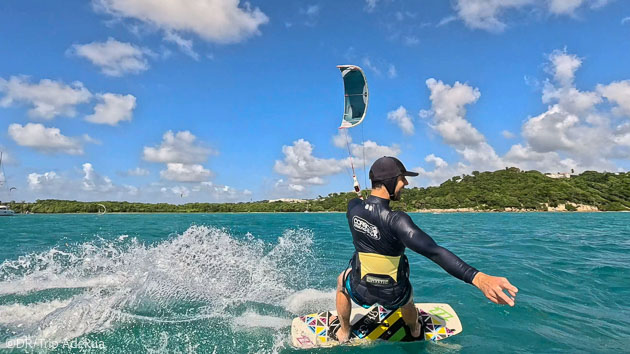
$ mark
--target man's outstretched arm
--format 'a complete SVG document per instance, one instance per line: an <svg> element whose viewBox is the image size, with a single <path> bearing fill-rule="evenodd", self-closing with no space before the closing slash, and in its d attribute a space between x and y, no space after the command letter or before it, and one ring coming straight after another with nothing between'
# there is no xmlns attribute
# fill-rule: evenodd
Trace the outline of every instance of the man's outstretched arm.
<svg viewBox="0 0 630 354"><path fill-rule="evenodd" d="M514 307L514 298L518 290L505 278L491 276L481 272L472 267L448 250L436 244L432 238L413 223L409 215L399 212L394 221L395 228L397 229L397 235L406 247L430 259L441 267L451 275L468 283L472 284L481 290L488 299L497 304L507 304ZM511 297L504 293L504 289L510 293Z"/></svg>

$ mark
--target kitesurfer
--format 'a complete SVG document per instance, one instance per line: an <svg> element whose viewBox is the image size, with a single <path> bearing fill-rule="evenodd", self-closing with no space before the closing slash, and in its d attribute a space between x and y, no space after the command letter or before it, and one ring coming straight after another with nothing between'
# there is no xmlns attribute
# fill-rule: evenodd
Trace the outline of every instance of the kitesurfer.
<svg viewBox="0 0 630 354"><path fill-rule="evenodd" d="M414 224L408 214L400 211L392 211L389 206L390 200L399 200L402 189L408 184L406 177L419 175L417 173L408 171L400 161L393 157L381 157L372 165L369 175L372 185L371 195L365 200L355 198L348 203L347 217L352 235L355 251L348 268L338 276L336 298L336 306L341 326L336 334L338 340L343 343L349 339L350 331L351 300L360 305L367 308L377 303L391 310L401 308L404 321L410 329L412 337L418 337L422 329L418 322L418 313L413 302L413 290L409 280L409 266L404 251L408 248L432 260L453 276L479 288L488 299L495 303L514 306L514 298L518 290L506 278L487 275L477 270L446 249L437 245L432 238ZM507 295L504 290L508 291L511 296Z"/></svg>

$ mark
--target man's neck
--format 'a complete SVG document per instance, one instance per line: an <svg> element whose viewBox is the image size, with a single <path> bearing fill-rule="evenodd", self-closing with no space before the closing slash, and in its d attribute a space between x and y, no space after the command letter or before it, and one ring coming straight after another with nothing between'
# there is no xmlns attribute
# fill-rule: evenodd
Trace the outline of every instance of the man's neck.
<svg viewBox="0 0 630 354"><path fill-rule="evenodd" d="M385 189L387 188L378 188L376 189L372 189L371 194L371 196L375 196L380 198L389 200L390 198L389 192Z"/></svg>

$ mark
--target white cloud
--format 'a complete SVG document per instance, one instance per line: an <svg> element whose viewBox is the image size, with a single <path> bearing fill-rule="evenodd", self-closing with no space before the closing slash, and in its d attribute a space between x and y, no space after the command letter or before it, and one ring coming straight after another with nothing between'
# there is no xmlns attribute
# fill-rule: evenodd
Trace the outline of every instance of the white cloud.
<svg viewBox="0 0 630 354"><path fill-rule="evenodd" d="M566 86L572 85L575 77L575 73L582 63L581 59L575 55L567 54L566 49L562 51L556 50L550 54L548 58L551 66L547 69L554 75L554 79L559 85Z"/></svg>
<svg viewBox="0 0 630 354"><path fill-rule="evenodd" d="M356 161L363 161L363 158L365 158L365 162L368 167L377 159L384 156L396 156L400 154L400 148L395 143L391 146L387 146L379 145L375 142L370 140L366 140L363 144L351 144L350 149L353 156L355 160L355 164L357 163Z"/></svg>
<svg viewBox="0 0 630 354"><path fill-rule="evenodd" d="M624 80L611 83L607 85L597 85L597 92L604 97L610 102L617 105L613 109L613 113L619 116L623 116L630 117L630 80Z"/></svg>
<svg viewBox="0 0 630 354"><path fill-rule="evenodd" d="M555 52L549 57L555 84L548 82L543 90L543 100L551 105L547 111L526 121L523 126L523 135L532 151L540 153L552 152L565 153L575 164L578 169L606 169L610 170L613 165L609 159L619 157L620 152L624 156L623 138L624 130L619 126L615 128L613 122L610 118L611 114L604 109L598 109L598 105L603 102L602 95L612 103L616 103L611 112L623 116L625 112L625 104L626 84L613 83L609 85L597 85L597 91L579 91L573 86L575 72L582 62L576 56L567 54L563 52ZM558 61L559 56L564 59Z"/></svg>
<svg viewBox="0 0 630 354"><path fill-rule="evenodd" d="M397 76L397 71L395 66L396 65L390 64L388 68L387 74L388 78L396 78Z"/></svg>
<svg viewBox="0 0 630 354"><path fill-rule="evenodd" d="M532 149L530 145L514 144L504 156L503 158L507 166L516 166L524 170L536 170L544 172L564 172L579 168L577 163L573 160L569 158L563 159L556 151L542 152L538 152Z"/></svg>
<svg viewBox="0 0 630 354"><path fill-rule="evenodd" d="M436 26L436 27L440 27L450 23L457 20L457 17L455 16L447 16L440 20Z"/></svg>
<svg viewBox="0 0 630 354"><path fill-rule="evenodd" d="M432 102L433 124L432 128L436 130L443 138L447 144L459 147L483 143L485 139L465 118L466 111L465 106L472 103L476 102L480 96L479 90L462 83L456 82L452 87L440 81L431 78L426 81L427 86L431 92L430 99Z"/></svg>
<svg viewBox="0 0 630 354"><path fill-rule="evenodd" d="M366 56L362 60L362 66L368 69L378 76L386 75L388 78L392 79L397 77L397 71L395 65L387 62L383 60L372 61L372 59Z"/></svg>
<svg viewBox="0 0 630 354"><path fill-rule="evenodd" d="M408 46L413 46L417 45L420 41L416 36L405 36L403 40L403 43Z"/></svg>
<svg viewBox="0 0 630 354"><path fill-rule="evenodd" d="M365 9L365 11L369 12L373 12L377 5L379 0L365 0L366 4Z"/></svg>
<svg viewBox="0 0 630 354"><path fill-rule="evenodd" d="M553 171L563 168L608 170L614 170L613 158L630 158L625 138L624 121L616 123L611 119L612 115L627 117L627 98L630 93L630 88L625 81L615 82L608 85L596 85L596 91L579 91L574 87L575 72L583 62L577 56L568 54L564 51L556 51L549 56L550 73L553 77L553 82L547 81L543 90L543 102L551 104L547 111L528 119L523 125L523 136L526 140L526 145L514 145L505 158L512 161L519 159L539 168L544 167ZM609 112L607 107L599 107L604 97L614 105Z"/></svg>
<svg viewBox="0 0 630 354"><path fill-rule="evenodd" d="M314 4L310 4L300 8L299 13L301 17L298 21L302 21L304 25L309 27L313 27L317 24L321 9L320 5ZM290 24L287 28L291 27Z"/></svg>
<svg viewBox="0 0 630 354"><path fill-rule="evenodd" d="M362 65L372 71L376 74L378 75L382 75L382 73L380 69L373 64L372 63L370 58L366 57L365 56L362 60Z"/></svg>
<svg viewBox="0 0 630 354"><path fill-rule="evenodd" d="M456 0L455 9L458 15L468 27L475 29L480 29L497 32L503 31L506 27L505 23L501 22L498 18L500 14L506 10L514 8L519 8L534 2L534 0Z"/></svg>
<svg viewBox="0 0 630 354"><path fill-rule="evenodd" d="M93 64L99 67L103 74L118 77L128 73L135 74L145 71L150 67L145 56L152 54L150 50L138 47L128 43L120 42L110 37L106 42L93 42L81 45L73 45L72 49L70 53L87 59Z"/></svg>
<svg viewBox="0 0 630 354"><path fill-rule="evenodd" d="M92 0L97 8L118 17L132 18L167 31L187 32L196 34L205 40L220 43L232 43L241 41L249 37L260 33L259 27L268 22L268 18L259 8L252 8L250 4L246 2L242 7L239 0Z"/></svg>
<svg viewBox="0 0 630 354"><path fill-rule="evenodd" d="M349 135L347 129L338 129L338 133L337 134L333 136L332 141L333 141L333 145L339 148L346 148L351 142L352 144L352 138L350 134Z"/></svg>
<svg viewBox="0 0 630 354"><path fill-rule="evenodd" d="M229 202L249 200L251 198L252 192L246 189L242 190L225 185L215 184L209 181L193 186L190 190L195 193L200 197L207 199L209 197L218 202Z"/></svg>
<svg viewBox="0 0 630 354"><path fill-rule="evenodd" d="M612 138L615 143L626 147L630 147L630 122L625 122L627 123L623 123L616 127L613 133L613 138ZM630 158L630 153L624 157Z"/></svg>
<svg viewBox="0 0 630 354"><path fill-rule="evenodd" d="M442 183L446 180L458 175L467 174L471 173L474 170L469 166L460 162L452 166L447 164L441 165L436 164L433 170L428 171L421 167L411 169L419 174L418 178L408 178L411 187L422 186L423 184L434 185L438 185ZM427 160L425 156L425 161L435 163L432 159Z"/></svg>
<svg viewBox="0 0 630 354"><path fill-rule="evenodd" d="M621 23L622 25L628 22L630 22L630 16L628 17L626 17L621 20Z"/></svg>
<svg viewBox="0 0 630 354"><path fill-rule="evenodd" d="M198 182L205 182L213 176L213 172L205 168L199 163L206 161L209 155L215 152L199 143L194 135L188 131L182 131L175 133L168 131L163 135L162 145L155 147L144 147L143 159L147 161L166 164L166 169L159 172L162 180L191 183Z"/></svg>
<svg viewBox="0 0 630 354"><path fill-rule="evenodd" d="M193 41L189 39L185 39L176 33L172 31L166 31L163 39L168 42L174 43L179 47L182 52L197 61L199 60L199 54L193 50Z"/></svg>
<svg viewBox="0 0 630 354"><path fill-rule="evenodd" d="M53 171L52 171L41 174L33 173L28 174L27 181L28 185L31 190L44 190L42 189L53 187L53 189L59 187L63 186L63 179L59 176Z"/></svg>
<svg viewBox="0 0 630 354"><path fill-rule="evenodd" d="M25 126L16 123L9 125L8 135L19 145L33 148L39 151L49 153L63 153L75 155L79 155L83 154L83 148L81 139L66 136L60 133L60 129L52 127L48 128L41 124L28 123Z"/></svg>
<svg viewBox="0 0 630 354"><path fill-rule="evenodd" d="M391 111L387 114L387 119L393 122L398 125L402 132L406 135L413 135L415 130L414 124L412 118L408 113L405 107L401 106L398 109Z"/></svg>
<svg viewBox="0 0 630 354"><path fill-rule="evenodd" d="M82 168L84 175L82 181L82 188L84 191L93 192L91 191L105 193L113 191L115 188L110 178L106 176L102 176L96 173L91 163L83 163Z"/></svg>
<svg viewBox="0 0 630 354"><path fill-rule="evenodd" d="M42 79L39 83L33 84L29 82L28 77L20 76L13 76L8 80L0 79L0 92L4 93L4 97L0 101L0 106L4 107L8 107L15 103L24 103L33 107L27 111L30 116L36 118L51 119L57 116L62 115L72 117L76 115L76 106L80 104L88 102L93 95L85 88L81 82L73 82L72 85L67 85L61 82L47 79Z"/></svg>
<svg viewBox="0 0 630 354"><path fill-rule="evenodd" d="M204 146L198 142L196 136L189 131L181 131L174 133L169 130L163 135L163 139L160 145L156 147L144 147L143 154L143 159L147 161L161 163L169 163L192 164L203 162L207 160L208 156L215 152L209 148Z"/></svg>
<svg viewBox="0 0 630 354"><path fill-rule="evenodd" d="M549 10L552 14L565 15L572 15L578 7L579 8L586 0L549 0Z"/></svg>
<svg viewBox="0 0 630 354"><path fill-rule="evenodd" d="M309 5L304 12L307 16L318 16L320 12L320 7L317 5Z"/></svg>
<svg viewBox="0 0 630 354"><path fill-rule="evenodd" d="M147 170L139 167L137 167L133 169L130 169L122 173L121 174L125 176L147 176L151 173Z"/></svg>
<svg viewBox="0 0 630 354"><path fill-rule="evenodd" d="M438 157L433 154L432 154L425 156L425 161L431 163L433 163L436 167L437 168L444 168L448 166L448 163L444 160L442 158Z"/></svg>
<svg viewBox="0 0 630 354"><path fill-rule="evenodd" d="M183 182L199 182L206 181L213 176L212 171L205 169L202 165L196 164L167 163L167 169L160 172L161 178L172 181Z"/></svg>
<svg viewBox="0 0 630 354"><path fill-rule="evenodd" d="M121 121L132 121L132 113L136 106L136 98L131 94L124 95L109 93L96 95L101 102L94 107L94 113L85 117L86 121L97 124L107 124L115 127Z"/></svg>
<svg viewBox="0 0 630 354"><path fill-rule="evenodd" d="M507 26L500 18L507 12L511 10L532 9L546 11L554 15L566 15L571 16L575 15L576 10L585 4L590 3L590 8L594 9L605 6L610 0L456 0L454 7L458 17L470 28L475 29L480 29L495 32L502 32ZM447 17L440 22L448 23L450 19Z"/></svg>
<svg viewBox="0 0 630 354"><path fill-rule="evenodd" d="M342 160L328 159L320 158L313 156L313 147L311 143L303 139L299 139L289 146L283 146L282 151L285 157L282 161L276 160L274 166L274 171L289 178L289 183L302 186L309 185L317 185L325 183L322 178L342 172L344 167L346 166L346 162Z"/></svg>
<svg viewBox="0 0 630 354"><path fill-rule="evenodd" d="M515 134L507 130L503 130L501 133L503 137L507 139L511 139L515 137Z"/></svg>
<svg viewBox="0 0 630 354"><path fill-rule="evenodd" d="M123 185L123 187L126 191L126 192L129 196L134 197L138 196L139 192L139 188L135 186L127 185Z"/></svg>
<svg viewBox="0 0 630 354"><path fill-rule="evenodd" d="M163 187L161 188L161 192L166 193L171 193L181 197L181 198L185 198L189 197L190 193L190 191L187 187L183 186L176 186L172 187Z"/></svg>
<svg viewBox="0 0 630 354"><path fill-rule="evenodd" d="M384 156L398 156L401 151L398 145L394 144L389 146L380 145L374 141L368 140L361 144L352 143L352 138L348 133L348 143L346 143L346 136L347 130L339 130L338 134L333 137L333 144L337 147L346 151L349 147L351 158L347 158L342 160L336 160L336 163L343 168L350 168L352 162L356 168L365 164L367 168L377 159ZM309 183L312 184L322 184L325 182L320 178L314 181L320 182L318 183Z"/></svg>
<svg viewBox="0 0 630 354"><path fill-rule="evenodd" d="M452 86L432 78L425 81L431 92L430 99L432 103L432 111L421 111L421 116L433 116L431 127L441 136L445 143L451 146L472 166L479 169L488 169L493 170L502 167L502 162L494 150L487 142L485 138L466 118L466 106L477 101L481 95L479 90L468 85L457 82ZM431 175L420 169L425 176L435 178L446 172L460 172L469 167L462 164L447 168L440 168L440 173Z"/></svg>
<svg viewBox="0 0 630 354"><path fill-rule="evenodd" d="M305 184L301 184L291 183L281 178L276 181L273 188L271 195L275 197L297 197L306 195L309 190L308 188L309 186Z"/></svg>
<svg viewBox="0 0 630 354"><path fill-rule="evenodd" d="M602 98L597 92L587 91L581 91L571 86L566 86L558 87L546 82L543 89L542 102L548 104L556 104L564 110L572 114L581 115L593 111L596 105L602 102Z"/></svg>
<svg viewBox="0 0 630 354"><path fill-rule="evenodd" d="M558 150L569 150L582 143L574 140L575 136L571 136L571 128L579 125L579 118L562 110L559 105L555 105L547 111L526 121L523 126L523 135L535 151L540 152L548 152Z"/></svg>
<svg viewBox="0 0 630 354"><path fill-rule="evenodd" d="M522 135L524 142L513 145L505 155L500 158L486 140L465 118L465 106L475 102L479 96L477 90L465 85L457 83L452 87L432 79L426 81L431 91L432 111L423 111L424 116L433 115L433 127L462 157L462 161L452 165L443 165L430 155L425 161L437 164L431 172L421 167L414 169L432 184L440 183L452 176L476 170L495 170L502 167L515 166L524 169L534 169L544 172L565 172L573 169L577 172L591 169L598 170L616 171L619 167L614 165L614 159L630 159L630 108L628 104L630 93L630 81L617 81L607 85L598 84L595 91L579 91L574 85L576 71L582 64L581 59L564 51L556 51L548 57L551 80L547 80L542 91L543 102L550 104L546 111L527 119L522 126ZM514 135L504 130L503 134L507 139ZM604 97L612 105L602 105Z"/></svg>
<svg viewBox="0 0 630 354"><path fill-rule="evenodd" d="M50 171L43 173L30 173L27 178L28 187L20 195L27 200L54 198L59 199L69 199L87 201L110 200L118 200L148 202L166 202L178 204L184 202L230 202L250 200L252 192L246 189L242 190L228 186L215 184L209 181L198 183L187 183L183 185L170 184L164 181L154 182L143 186L119 185L106 176L100 175L91 163L84 163L79 169L63 172ZM81 192L77 195L77 189Z"/></svg>
<svg viewBox="0 0 630 354"><path fill-rule="evenodd" d="M121 186L115 185L109 177L103 176L96 172L91 163L84 163L81 167L79 175L70 176L52 171L41 173L32 173L28 175L27 182L30 195L35 199L54 198L78 200L88 201L93 200L127 200L132 196L137 195L138 189L132 186ZM80 193L76 193L80 187Z"/></svg>
<svg viewBox="0 0 630 354"><path fill-rule="evenodd" d="M288 185L288 186L290 190L292 190L298 192L303 192L305 189L305 187L301 185L291 184Z"/></svg>

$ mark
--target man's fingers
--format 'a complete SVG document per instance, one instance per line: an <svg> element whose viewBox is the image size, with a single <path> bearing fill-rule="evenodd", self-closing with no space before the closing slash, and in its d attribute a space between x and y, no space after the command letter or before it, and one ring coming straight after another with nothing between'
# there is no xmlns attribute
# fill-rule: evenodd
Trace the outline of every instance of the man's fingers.
<svg viewBox="0 0 630 354"><path fill-rule="evenodd" d="M507 304L511 306L514 306L514 301L503 292L503 291L500 290L496 292L496 296L500 299L501 299L504 304Z"/></svg>
<svg viewBox="0 0 630 354"><path fill-rule="evenodd" d="M504 289L508 291L512 297L515 297L517 292L518 292L518 288L517 288L510 283L507 278L501 278L500 286Z"/></svg>
<svg viewBox="0 0 630 354"><path fill-rule="evenodd" d="M498 304L506 304L513 307L515 303L514 297L515 299L518 289L509 282L507 278L501 277L486 276L477 281L476 285L491 302Z"/></svg>
<svg viewBox="0 0 630 354"><path fill-rule="evenodd" d="M501 286L505 289L509 291L511 292L509 293L516 293L518 292L518 288L517 288L510 283L507 278L501 278Z"/></svg>

